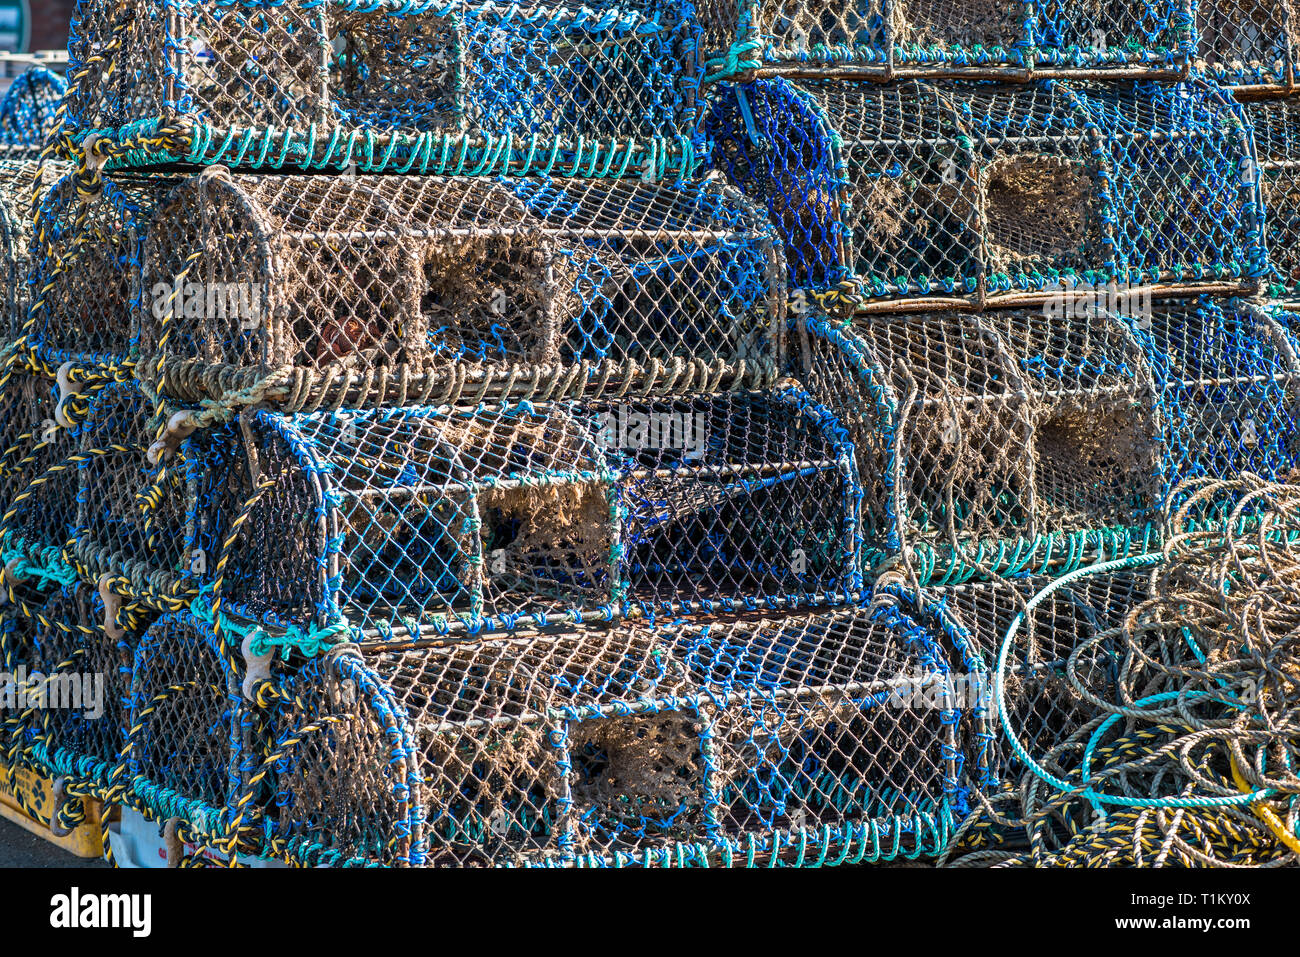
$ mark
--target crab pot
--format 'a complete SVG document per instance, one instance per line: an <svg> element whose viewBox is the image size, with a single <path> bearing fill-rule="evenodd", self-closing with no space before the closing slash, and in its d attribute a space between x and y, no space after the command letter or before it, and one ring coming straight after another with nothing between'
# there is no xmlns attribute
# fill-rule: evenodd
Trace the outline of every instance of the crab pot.
<svg viewBox="0 0 1300 957"><path fill-rule="evenodd" d="M55 131L57 110L68 86L63 77L42 66L33 66L13 81L0 102L0 158L8 160L35 160L39 158L48 137Z"/></svg>
<svg viewBox="0 0 1300 957"><path fill-rule="evenodd" d="M717 605L728 607L854 592L862 586L857 561L858 510L861 494L848 436L831 415L799 391L791 390L776 394L734 393L725 396L595 403L584 408L584 415L594 421L610 467L618 474L618 495L624 513L622 578L631 602L665 610Z"/></svg>
<svg viewBox="0 0 1300 957"><path fill-rule="evenodd" d="M55 775L71 769L79 776L89 773L99 785L107 785L110 770L118 764L127 739L134 644L139 640L140 630L128 630L121 638L111 638L103 631L104 609L94 589L80 583L58 588L33 612L31 652L26 661L28 680L43 691L43 703L33 709L27 732L29 750L39 748L34 758Z"/></svg>
<svg viewBox="0 0 1300 957"><path fill-rule="evenodd" d="M161 820L173 817L179 807L199 831L211 834L219 829L215 816L243 796L245 786L260 763L259 740L253 706L241 696L244 669L208 624L185 612L164 615L148 628L135 646L130 689L130 722L126 766L134 797Z"/></svg>
<svg viewBox="0 0 1300 957"><path fill-rule="evenodd" d="M1300 460L1300 439L1297 435L1297 415L1300 411L1300 374L1294 342L1280 324L1262 309L1242 300L1204 297L1155 309L1147 330L1137 329L1150 356L1164 429L1162 444L1168 451L1162 462L1163 495L1167 497L1181 481L1192 478L1230 479L1249 471L1268 481L1286 481Z"/></svg>
<svg viewBox="0 0 1300 957"><path fill-rule="evenodd" d="M504 406L469 412L415 408L286 416L261 410L253 416L244 457L234 466L245 479L226 486L223 510L227 523L249 503L245 537L233 550L226 578L231 607L240 606L258 620L325 623L346 612L354 624L423 621L446 615L481 616L486 608L506 613L533 607L607 604L614 596L614 550L620 533L613 481L591 430L560 407L538 412L530 406ZM263 479L273 486L258 499L249 490Z"/></svg>
<svg viewBox="0 0 1300 957"><path fill-rule="evenodd" d="M0 502L5 512L13 512L2 531L7 547L21 547L32 558L46 548L61 548L74 537L77 518L77 476L75 468L58 469L78 448L75 433L58 427L54 417L58 392L53 380L15 370L0 388Z"/></svg>
<svg viewBox="0 0 1300 957"><path fill-rule="evenodd" d="M833 862L854 853L937 854L959 809L953 714L943 694L945 666L928 636L891 609L850 608L824 614L657 628L627 625L550 635L482 636L476 642L434 647L389 643L313 664L288 681L277 725L276 825L268 834L291 847L322 848L308 862L355 860L441 865L744 863L751 847L761 859L810 864L824 848Z"/></svg>
<svg viewBox="0 0 1300 957"><path fill-rule="evenodd" d="M28 282L31 267L32 221L31 212L37 190L45 179L41 165L33 161L0 157L0 293L3 297L3 338L6 343L16 339L26 319L30 297Z"/></svg>
<svg viewBox="0 0 1300 957"><path fill-rule="evenodd" d="M42 198L40 212L42 229L32 249L33 271L31 289L35 291L26 322L26 344L51 376L64 362L85 366L121 365L131 358L136 345L139 313L145 303L141 269L145 236L156 203L175 181L144 174L124 174L103 178L103 188L93 196L80 195L75 172L60 179Z"/></svg>
<svg viewBox="0 0 1300 957"><path fill-rule="evenodd" d="M660 172L675 167L689 172L697 129L696 28L688 6L668 0L598 10L532 5L521 9L483 3L434 8L432 4L381 5L339 0L232 5L221 0L145 0L125 6L112 0L79 0L69 48L70 75L84 74L69 92L68 122L76 139L95 133L124 138L150 121L175 131L154 147L134 151L127 160L137 165L171 161L249 169L344 170L354 165L372 172L541 171L563 167L598 176L630 166Z"/></svg>
<svg viewBox="0 0 1300 957"><path fill-rule="evenodd" d="M1239 109L1224 93L1201 83L1083 88L1052 80L1021 86L979 84L795 82L775 78L724 88L708 113L716 164L744 192L765 205L785 247L792 287L859 303L943 296L985 305L1068 287L1077 280L1247 285L1264 272L1265 258L1249 137Z"/></svg>
<svg viewBox="0 0 1300 957"><path fill-rule="evenodd" d="M707 0L696 7L702 22L706 77L773 75L863 76L878 80L917 76L1025 78L1075 75L1097 78L1148 76L1177 78L1188 62L1192 46L1191 5L1185 0L1162 0L1137 6L1117 1L1050 0L1046 3L938 0L838 0L828 3L805 0Z"/></svg>
<svg viewBox="0 0 1300 957"><path fill-rule="evenodd" d="M817 402L825 403L849 434L863 483L863 565L868 567L901 553L922 579L961 580L973 574L1012 574L1030 565L1079 559L1068 543L1103 529L1125 530L1146 524L1159 499L1158 459L1161 438L1153 411L1155 390L1143 349L1125 324L1108 316L1062 321L1028 309L971 314L926 312L861 317L844 326L816 318L803 322L793 369Z"/></svg>
<svg viewBox="0 0 1300 957"><path fill-rule="evenodd" d="M186 442L176 454L156 467L145 456L159 431L162 416L133 382L107 384L90 397L88 421L78 431L76 540L72 550L87 575L118 573L147 581L151 587L167 591L189 577L195 549L202 547L196 532L195 489L201 480L197 444L204 437Z"/></svg>
<svg viewBox="0 0 1300 957"><path fill-rule="evenodd" d="M1269 296L1278 299L1295 299L1300 297L1300 220L1300 104L1291 98L1247 102L1243 108L1253 127L1257 162L1260 170L1260 190L1265 219L1269 257L1271 266Z"/></svg>
<svg viewBox="0 0 1300 957"><path fill-rule="evenodd" d="M288 368L310 393L340 394L353 405L446 395L455 385L479 397L512 387L517 396L587 390L590 383L642 374L654 363L763 369L768 335L779 326L781 279L772 237L759 212L733 189L715 181L675 185L613 180L380 177L347 178L227 176L204 173L182 184L162 205L148 241L145 272L151 300L142 333L143 373L183 399L214 394Z"/></svg>
<svg viewBox="0 0 1300 957"><path fill-rule="evenodd" d="M1004 697L1000 706L995 692L990 700L998 724L1004 716L1019 742L1033 759L1044 764L1050 751L1096 716L1096 709L1085 693L1112 702L1118 692L1117 683L1124 658L1121 637L1103 634L1122 625L1127 611L1146 597L1146 574L1138 570L1081 578L1059 589L1026 614L1026 602L1051 582L1041 576L934 588L929 599L942 604L980 658L995 671L1004 641L1017 614L1025 614L1008 655L1003 683ZM1000 729L994 740L994 759L987 772L1004 787L1025 770Z"/></svg>
<svg viewBox="0 0 1300 957"><path fill-rule="evenodd" d="M1296 53L1300 27L1295 6L1290 0L1198 0L1196 21L1197 45L1194 66L1222 85L1233 88L1241 95L1289 92L1296 87Z"/></svg>

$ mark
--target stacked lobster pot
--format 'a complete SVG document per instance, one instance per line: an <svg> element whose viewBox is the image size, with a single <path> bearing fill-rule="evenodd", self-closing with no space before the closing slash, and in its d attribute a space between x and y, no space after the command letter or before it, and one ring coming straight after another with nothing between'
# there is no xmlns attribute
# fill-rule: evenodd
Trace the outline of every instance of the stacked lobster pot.
<svg viewBox="0 0 1300 957"><path fill-rule="evenodd" d="M47 675L113 671L100 726L30 713L4 727L6 755L58 780L53 827L75 825L90 798L105 802L107 842L127 859L129 833L156 829L171 863L626 865L830 863L940 854L967 807L959 703L940 636L959 627L902 589L873 604L863 575L865 487L854 431L785 369L790 251L761 204L706 168L700 21L678 0L584 6L221 0L80 0L75 16L60 124L48 140L69 166L47 177L28 232L31 265L6 364L5 516L4 657Z"/></svg>
<svg viewBox="0 0 1300 957"><path fill-rule="evenodd" d="M1268 136L1244 99L1291 89L1290 10L1284 3L1252 12L1226 2L942 4L859 0L816 6L792 0L701 3L707 75L719 82L704 118L717 170L767 212L785 251L791 302L784 369L848 431L862 485L860 566L878 594L896 592L899 577L921 591L917 603L948 618L942 642L952 662L983 687L1002 638L1027 599L1046 583L1090 563L1144 554L1158 547L1175 486L1189 477L1231 477L1244 470L1279 479L1297 465L1296 418L1300 369L1288 314L1263 300L1291 243L1282 239L1286 128ZM1068 707L1077 690L1053 685L1060 661L1108 623L1108 598L1064 591L1021 632L1002 709L1033 751L1073 732ZM984 697L960 719L966 784L986 792L1007 778L991 702Z"/></svg>

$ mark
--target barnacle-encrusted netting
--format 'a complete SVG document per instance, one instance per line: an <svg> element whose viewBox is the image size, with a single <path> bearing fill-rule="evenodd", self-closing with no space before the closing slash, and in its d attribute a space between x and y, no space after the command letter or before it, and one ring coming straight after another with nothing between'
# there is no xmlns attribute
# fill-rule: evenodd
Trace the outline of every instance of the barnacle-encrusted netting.
<svg viewBox="0 0 1300 957"><path fill-rule="evenodd" d="M1160 465L1162 500L1166 500L1178 483L1190 478L1229 479L1248 471L1270 481L1284 480L1300 463L1300 436L1296 427L1300 410L1300 372L1294 339L1267 311L1245 300L1203 298L1158 305L1146 322L1131 322L1136 336L1143 342L1156 386L1162 431Z"/></svg>
<svg viewBox="0 0 1300 957"><path fill-rule="evenodd" d="M593 176L689 171L696 163L698 117L697 30L688 5L669 0L592 7L533 4L506 6L490 2L378 4L363 0L290 0L273 3L219 0L79 0L69 45L68 147L92 135L108 135L124 151L117 160L134 165L176 161L237 167L415 172L551 171Z"/></svg>
<svg viewBox="0 0 1300 957"><path fill-rule="evenodd" d="M826 600L860 590L856 535L860 491L846 436L829 414L796 390L575 404L481 406L475 410L415 408L281 415L261 410L245 421L244 454L231 463L233 479L215 491L198 524L242 532L232 543L222 593L228 608L281 626L327 625L342 615L358 628L435 628L490 619L507 627L555 616L606 617L631 604L647 610L729 609ZM227 455L228 445L214 441L215 454Z"/></svg>
<svg viewBox="0 0 1300 957"><path fill-rule="evenodd" d="M1219 90L1203 83L1081 87L1054 80L1025 85L790 81L777 77L723 88L708 114L716 163L742 190L766 207L786 250L792 286L852 302L937 296L991 303L1084 282L1219 283L1252 286L1266 269L1256 170L1241 109Z"/></svg>
<svg viewBox="0 0 1300 957"><path fill-rule="evenodd" d="M541 178L228 176L210 171L183 183L159 205L145 249L140 375L181 400L221 396L232 390L301 406L320 401L433 403L513 394L516 398L558 398L620 388L686 391L765 383L772 368L770 341L783 330L783 275L768 224L735 189L711 178L695 184Z"/></svg>
<svg viewBox="0 0 1300 957"><path fill-rule="evenodd" d="M1272 92L1295 89L1296 56L1300 27L1295 6L1290 0L1198 0L1196 7L1197 50L1194 65L1219 83L1246 93Z"/></svg>
<svg viewBox="0 0 1300 957"><path fill-rule="evenodd" d="M66 361L85 366L121 366L135 359L140 313L145 303L142 268L145 239L156 204L176 182L173 177L128 173L106 177L87 195L79 173L68 173L43 194L38 212L40 229L32 244L31 300L22 338L38 366L51 375Z"/></svg>
<svg viewBox="0 0 1300 957"><path fill-rule="evenodd" d="M1300 527L1300 489L1245 473L1232 481L1200 480L1181 490L1164 553L1144 556L1128 569L1100 565L1075 580L1033 586L1031 620L1065 607L1078 594L1104 596L1104 603L1089 599L1087 618L1070 611L1051 634L1075 640L1053 643L1056 712L1019 712L1025 682L1016 681L1022 653L1035 643L1015 621L997 643L1010 648L995 670L994 701L1004 701L1011 785L965 822L951 851L957 864L1067 866L1274 866L1295 864L1295 760L1297 531Z"/></svg>
<svg viewBox="0 0 1300 957"><path fill-rule="evenodd" d="M1090 304L1069 322L1047 310L989 311L978 316L956 312L924 312L860 317L848 323L818 317L805 321L790 350L794 369L814 397L836 415L850 435L864 489L864 565L901 555L921 579L960 580L974 574L1011 574L1024 569L1080 561L1099 541L1141 534L1159 508L1161 429L1156 410L1156 387L1141 344L1124 321Z"/></svg>
<svg viewBox="0 0 1300 957"><path fill-rule="evenodd" d="M62 76L42 66L33 66L13 81L0 102L0 159L37 159L57 125L57 110L66 91L66 82Z"/></svg>
<svg viewBox="0 0 1300 957"><path fill-rule="evenodd" d="M1144 0L1135 4L1109 0L1048 0L1042 3L956 0L703 0L695 6L702 20L706 76L713 78L759 73L847 73L885 79L909 76L1055 76L1077 74L1101 77L1178 76L1185 67L1193 44L1191 6L1186 0Z"/></svg>
<svg viewBox="0 0 1300 957"><path fill-rule="evenodd" d="M208 623L187 615L166 616L146 634L137 654L130 769L158 789L184 784L208 823L233 802L242 813L227 818L245 850L302 862L446 865L597 863L663 865L881 859L936 854L965 807L954 708L941 650L899 607L889 606L652 627L626 624L547 634L487 635L451 646L390 642L343 649L274 678L269 707L241 698L243 665L230 657Z"/></svg>
<svg viewBox="0 0 1300 957"><path fill-rule="evenodd" d="M35 160L12 159L7 156L0 159L0 306L3 310L3 318L0 322L0 335L5 343L12 342L18 335L24 323L30 298L28 283L31 266L32 226L32 209L38 189L48 180L50 168L44 169Z"/></svg>

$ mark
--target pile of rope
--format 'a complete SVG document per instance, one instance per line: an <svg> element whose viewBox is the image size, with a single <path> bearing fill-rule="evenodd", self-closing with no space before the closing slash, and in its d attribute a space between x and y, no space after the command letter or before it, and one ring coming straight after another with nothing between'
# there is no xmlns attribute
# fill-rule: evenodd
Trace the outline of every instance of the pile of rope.
<svg viewBox="0 0 1300 957"><path fill-rule="evenodd" d="M1127 610L1119 627L1099 632L1075 648L1065 669L1071 688L1095 708L1095 716L1043 754L1029 755L1021 745L1004 709L1000 709L1003 728L1024 770L1018 783L990 797L963 823L942 863L954 866L1287 866L1300 860L1300 600L1300 485L1269 483L1248 472L1231 481L1201 480L1184 484L1162 553L1088 568L1059 579L1028 602L1030 608L1071 579L1117 571L1120 565L1153 564L1148 597ZM1115 700L1101 700L1085 686L1077 669L1109 641L1117 679ZM1018 616L1000 650L993 695L1002 705L1009 652L1022 619Z"/></svg>

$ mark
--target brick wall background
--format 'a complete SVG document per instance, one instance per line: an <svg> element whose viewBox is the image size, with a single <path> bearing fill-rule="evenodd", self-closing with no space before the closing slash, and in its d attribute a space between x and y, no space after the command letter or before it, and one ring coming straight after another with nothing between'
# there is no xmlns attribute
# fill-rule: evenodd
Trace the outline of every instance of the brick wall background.
<svg viewBox="0 0 1300 957"><path fill-rule="evenodd" d="M30 50L66 49L69 25L75 4L75 0L31 0L32 28Z"/></svg>

